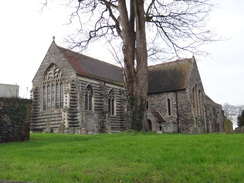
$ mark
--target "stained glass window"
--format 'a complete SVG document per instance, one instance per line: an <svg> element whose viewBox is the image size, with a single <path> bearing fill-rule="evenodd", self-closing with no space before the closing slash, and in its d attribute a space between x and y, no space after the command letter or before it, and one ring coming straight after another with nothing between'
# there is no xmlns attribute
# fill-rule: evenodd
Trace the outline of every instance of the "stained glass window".
<svg viewBox="0 0 244 183"><path fill-rule="evenodd" d="M43 80L43 93L42 91L43 97L42 96L43 100L42 102L43 108L43 110L47 110L63 108L63 104L64 96L63 98L64 93L63 84L63 77L60 69L54 64L52 64L47 70L45 73Z"/></svg>

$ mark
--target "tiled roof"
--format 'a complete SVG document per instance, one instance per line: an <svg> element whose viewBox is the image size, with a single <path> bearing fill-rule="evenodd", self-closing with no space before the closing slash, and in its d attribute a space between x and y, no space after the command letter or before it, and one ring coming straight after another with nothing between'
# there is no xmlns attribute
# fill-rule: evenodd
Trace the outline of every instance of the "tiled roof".
<svg viewBox="0 0 244 183"><path fill-rule="evenodd" d="M187 88L189 78L191 71L193 59L182 59L184 60L179 60L171 62L164 63L152 66L149 67L149 76L148 81L149 83L148 94L160 93L165 92L181 90ZM77 74L94 78L101 80L103 80L120 84L123 84L122 68L113 65L93 58L79 53L77 53L61 47L57 47L61 52L67 59Z"/></svg>
<svg viewBox="0 0 244 183"><path fill-rule="evenodd" d="M185 59L183 60L178 60L173 62L169 62L149 67L149 76L148 81L149 83L148 94L160 93L165 92L181 90L186 89L190 75L192 66L192 60L194 59Z"/></svg>
<svg viewBox="0 0 244 183"><path fill-rule="evenodd" d="M77 74L103 80L107 81L114 82L121 84L123 83L122 68L113 65L84 55L79 53L77 53L61 47L58 47L59 49L67 59Z"/></svg>
<svg viewBox="0 0 244 183"><path fill-rule="evenodd" d="M151 112L154 117L155 117L157 122L162 123L162 122L166 122L163 118L158 111L154 110L149 111Z"/></svg>

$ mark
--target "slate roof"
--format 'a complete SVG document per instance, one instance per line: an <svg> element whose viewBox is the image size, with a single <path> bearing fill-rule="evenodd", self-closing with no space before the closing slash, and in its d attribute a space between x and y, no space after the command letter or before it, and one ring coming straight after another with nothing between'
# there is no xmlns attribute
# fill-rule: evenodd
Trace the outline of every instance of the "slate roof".
<svg viewBox="0 0 244 183"><path fill-rule="evenodd" d="M149 83L148 94L162 93L163 92L176 91L186 89L190 76L192 67L193 59L186 59L182 60L178 60L173 62L169 62L149 67L149 76L148 81Z"/></svg>
<svg viewBox="0 0 244 183"><path fill-rule="evenodd" d="M118 84L124 84L122 72L122 68L116 66L99 60L93 58L79 53L77 53L61 47L58 47L59 49L67 59L77 74L103 80L112 82L116 82Z"/></svg>

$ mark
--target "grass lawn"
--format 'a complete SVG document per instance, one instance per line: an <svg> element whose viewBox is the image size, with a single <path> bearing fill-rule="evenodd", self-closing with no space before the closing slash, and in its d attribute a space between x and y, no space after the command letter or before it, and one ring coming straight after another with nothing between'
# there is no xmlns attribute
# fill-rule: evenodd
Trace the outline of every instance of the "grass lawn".
<svg viewBox="0 0 244 183"><path fill-rule="evenodd" d="M199 182L211 183L218 182L222 183L231 182L244 182L244 134L209 134L197 135L142 133L126 133L108 134L86 135L52 134L36 134L31 134L31 140L28 142L17 142L4 144L0 144L0 180L23 181L37 183L63 183L82 182L86 183L93 182L101 182L108 183L113 182L128 183L132 182L139 183L164 182L168 183Z"/></svg>

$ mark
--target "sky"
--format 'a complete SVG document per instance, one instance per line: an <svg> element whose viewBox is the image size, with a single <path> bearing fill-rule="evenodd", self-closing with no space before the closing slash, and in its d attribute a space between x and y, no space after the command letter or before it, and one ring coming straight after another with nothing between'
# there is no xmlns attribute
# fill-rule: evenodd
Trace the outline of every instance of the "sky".
<svg viewBox="0 0 244 183"><path fill-rule="evenodd" d="M65 47L64 39L72 30L66 27L68 11L64 10L62 6L51 6L42 10L41 0L26 0L24 1L2 1L0 8L0 48L1 52L0 63L0 83L18 85L20 86L20 97L25 98L29 98L32 85L32 81L52 41L54 35L56 43L60 46ZM225 41L220 41L209 44L203 48L210 55L206 57L196 57L198 67L206 94L216 102L222 105L226 103L234 105L244 105L244 52L243 48L244 38L244 1L240 0L212 0L213 3L217 4L217 8L212 12L208 25L216 31L220 37L225 38ZM92 49L84 53L92 57L107 61L106 56L110 52L103 50L103 54L96 55L93 53L98 51Z"/></svg>

